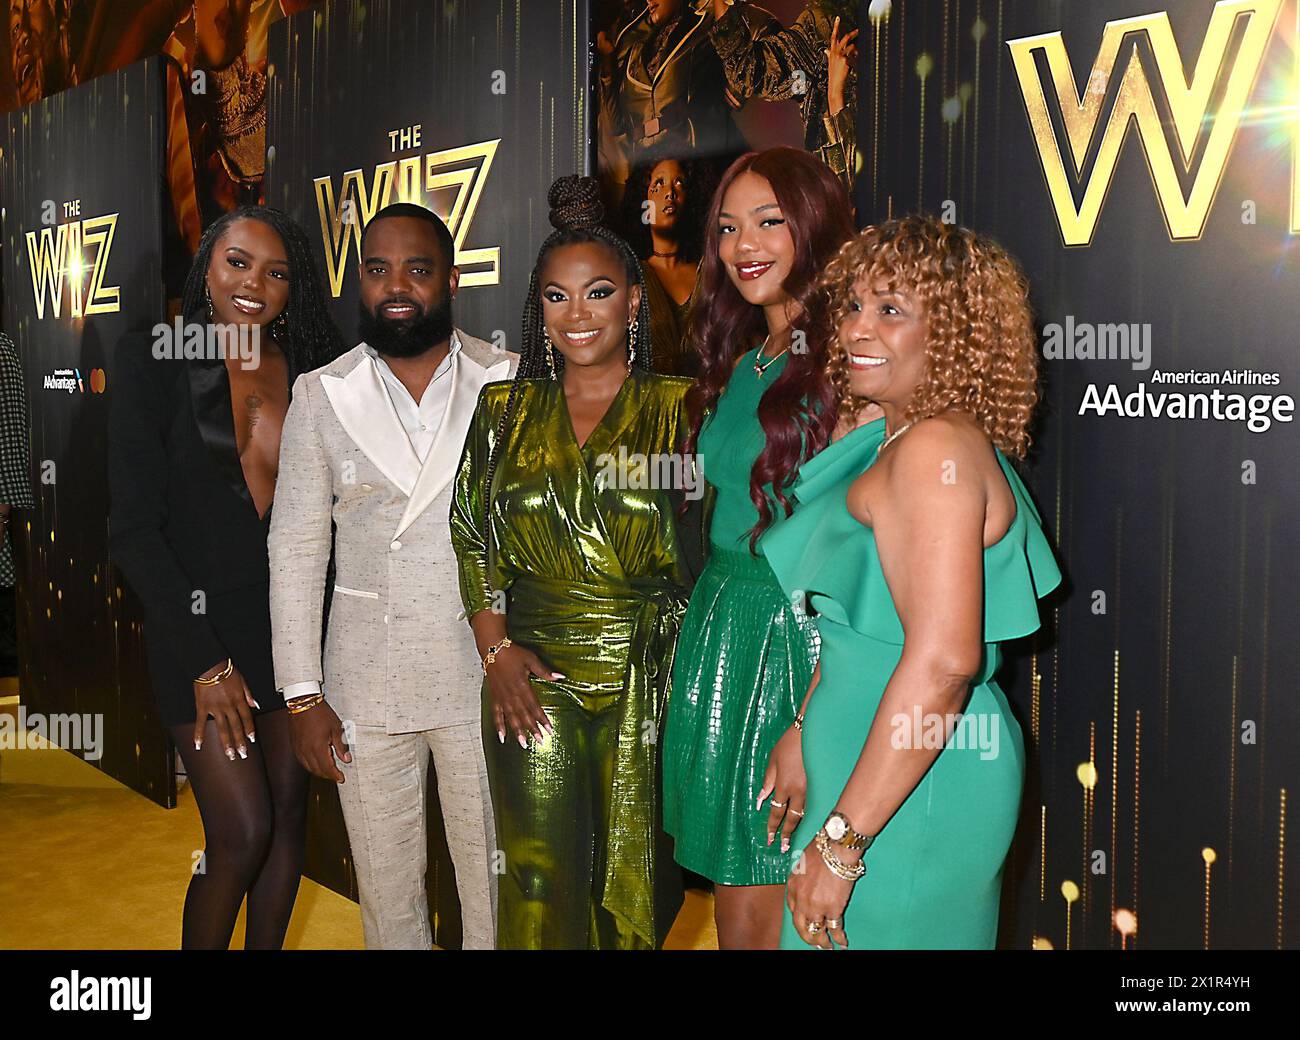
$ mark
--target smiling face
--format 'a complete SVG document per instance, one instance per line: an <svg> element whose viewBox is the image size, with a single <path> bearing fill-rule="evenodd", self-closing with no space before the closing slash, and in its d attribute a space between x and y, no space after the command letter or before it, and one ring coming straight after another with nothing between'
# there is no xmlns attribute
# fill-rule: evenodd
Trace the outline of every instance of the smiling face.
<svg viewBox="0 0 1300 1040"><path fill-rule="evenodd" d="M757 306L768 306L789 300L784 284L795 263L795 243L770 183L767 179L751 171L746 171L738 176L727 189L722 201L718 227L719 256L733 284L747 302Z"/></svg>
<svg viewBox="0 0 1300 1040"><path fill-rule="evenodd" d="M240 219L230 225L215 242L207 274L207 284L216 323L267 326L283 312L289 300L290 272L285 246L278 233L259 219Z"/></svg>
<svg viewBox="0 0 1300 1040"><path fill-rule="evenodd" d="M386 356L413 357L449 338L452 330L452 302L458 285L459 273L443 250L433 226L428 221L410 216L389 216L375 221L366 228L360 276L361 334L364 341Z"/></svg>
<svg viewBox="0 0 1300 1040"><path fill-rule="evenodd" d="M854 395L904 409L924 377L929 324L926 310L916 294L902 286L891 291L884 281L867 274L857 280L849 290L849 308L838 328L838 342L845 355L850 386Z"/></svg>
<svg viewBox="0 0 1300 1040"><path fill-rule="evenodd" d="M669 232L674 229L687 196L687 185L681 164L675 160L669 159L659 163L652 169L646 197L652 203L651 214L651 225L658 231Z"/></svg>
<svg viewBox="0 0 1300 1040"><path fill-rule="evenodd" d="M538 274L543 322L551 341L568 364L584 367L626 363L628 326L636 315L641 301L640 286L630 285L625 264L613 249L601 243L583 242L558 247L550 253Z"/></svg>

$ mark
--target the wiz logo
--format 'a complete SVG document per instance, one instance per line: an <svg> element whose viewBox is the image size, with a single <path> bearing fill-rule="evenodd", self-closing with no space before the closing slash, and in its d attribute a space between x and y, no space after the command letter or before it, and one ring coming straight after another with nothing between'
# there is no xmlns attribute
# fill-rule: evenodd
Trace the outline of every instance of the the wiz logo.
<svg viewBox="0 0 1300 1040"><path fill-rule="evenodd" d="M363 169L345 171L337 197L330 177L315 178L314 184L331 293L339 297L351 250L359 263L361 231L376 211L395 201L425 204L426 196L449 191L454 193L443 218L453 237L462 287L499 284L500 247L464 248L500 139L419 155L393 159L375 167L368 190ZM419 146L421 129L418 125L389 133L394 148Z"/></svg>
<svg viewBox="0 0 1300 1040"><path fill-rule="evenodd" d="M47 299L52 305L52 317L57 318L63 314L64 290L66 283L70 316L74 318L120 311L120 287L103 285L119 213L113 213L97 217L79 219L25 233L28 262L38 319L44 318ZM64 217L80 217L80 199L63 203ZM54 212L51 200L47 223L52 225ZM88 265L85 257L88 248L94 252Z"/></svg>
<svg viewBox="0 0 1300 1040"><path fill-rule="evenodd" d="M1083 93L1079 93L1060 31L1007 42L1065 245L1090 244L1130 122L1134 121L1170 237L1175 240L1196 239L1201 235L1282 5L1282 0L1221 0L1215 5L1190 82L1165 11L1108 22ZM1151 84L1136 47L1130 49L1111 111L1105 122L1091 175L1084 181L1082 203L1076 208L1062 154L1043 91L1035 55L1042 51L1061 112L1074 176L1082 180L1084 163L1097 133L1122 41L1130 34L1145 34L1154 62L1157 77L1170 107L1179 154L1176 159L1162 126ZM1297 126L1293 144L1291 231L1300 233L1300 130ZM1193 175L1192 162L1200 132L1209 127L1199 165ZM1192 178L1190 191L1184 195L1175 162ZM1240 18L1245 28L1229 64L1229 51ZM1210 100L1220 89L1226 68L1226 80L1215 112L1209 112Z"/></svg>

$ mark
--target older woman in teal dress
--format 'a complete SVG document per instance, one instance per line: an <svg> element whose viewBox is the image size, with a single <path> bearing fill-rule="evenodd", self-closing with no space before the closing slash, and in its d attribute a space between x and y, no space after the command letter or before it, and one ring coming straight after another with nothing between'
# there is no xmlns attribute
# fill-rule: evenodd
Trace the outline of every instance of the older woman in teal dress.
<svg viewBox="0 0 1300 1040"><path fill-rule="evenodd" d="M676 514L690 481L676 452L684 434L681 406L690 381L653 373L641 267L627 245L601 225L596 183L589 178L567 177L550 189L551 219L557 230L541 247L526 307L520 366L515 382L490 384L482 391L456 481L451 520L464 604L485 662L483 728L500 857L498 948L651 948L661 944L682 902L681 880L659 822L657 749L678 626L685 609L687 577L676 531Z"/></svg>
<svg viewBox="0 0 1300 1040"><path fill-rule="evenodd" d="M1036 391L1036 349L1023 274L997 244L962 228L913 217L872 226L843 248L824 278L838 317L838 344L830 372L846 408L866 397L882 406L885 418L847 435L800 469L796 515L765 537L762 547L784 589L814 612L822 646L802 733L808 813L794 834L804 862L788 879L782 947L991 948L995 943L1003 863L1016 826L1024 769L1022 732L996 679L1003 643L1039 629L1037 600L1059 584L1060 575L1036 509L1007 457L1024 457Z"/></svg>

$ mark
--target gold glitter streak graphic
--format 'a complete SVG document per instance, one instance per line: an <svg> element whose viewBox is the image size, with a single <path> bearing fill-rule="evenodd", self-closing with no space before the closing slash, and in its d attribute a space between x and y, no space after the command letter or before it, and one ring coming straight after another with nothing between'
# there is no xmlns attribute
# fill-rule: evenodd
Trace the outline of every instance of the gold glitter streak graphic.
<svg viewBox="0 0 1300 1040"><path fill-rule="evenodd" d="M1069 879L1061 884L1061 892L1066 902L1066 934L1065 947L1067 951L1071 949L1072 919L1072 905L1079 899L1080 891L1078 885Z"/></svg>
<svg viewBox="0 0 1300 1040"><path fill-rule="evenodd" d="M1212 865L1217 858L1217 854L1213 848L1205 847L1201 853L1205 865L1204 878L1204 911L1203 946L1207 951L1210 947L1211 871Z"/></svg>
<svg viewBox="0 0 1300 1040"><path fill-rule="evenodd" d="M1286 789L1282 788L1279 792L1278 827L1277 887L1276 908L1276 928L1275 945L1278 950L1283 949L1283 920L1285 863L1284 859L1285 853Z"/></svg>
<svg viewBox="0 0 1300 1040"><path fill-rule="evenodd" d="M1135 713L1133 768L1134 772L1133 803L1133 859L1131 900L1134 913L1138 912L1139 902L1139 834L1140 812L1140 765L1141 743L1141 711Z"/></svg>
<svg viewBox="0 0 1300 1040"><path fill-rule="evenodd" d="M1110 895L1109 906L1112 921L1116 911L1116 881L1118 865L1117 854L1118 759L1119 755L1119 665L1120 653L1117 648L1114 652L1111 767L1111 809L1110 860L1108 865L1109 891Z"/></svg>
<svg viewBox="0 0 1300 1040"><path fill-rule="evenodd" d="M1040 904L1045 902L1046 845L1046 828L1047 806L1042 803L1040 815L1040 864L1039 897Z"/></svg>

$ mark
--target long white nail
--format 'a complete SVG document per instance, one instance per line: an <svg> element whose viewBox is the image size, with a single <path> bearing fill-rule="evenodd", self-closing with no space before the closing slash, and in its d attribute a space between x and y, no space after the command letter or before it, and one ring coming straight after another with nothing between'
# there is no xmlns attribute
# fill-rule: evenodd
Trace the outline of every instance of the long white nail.
<svg viewBox="0 0 1300 1040"><path fill-rule="evenodd" d="M517 734L517 738L521 748L527 749L527 740L525 736L521 734Z"/></svg>
<svg viewBox="0 0 1300 1040"><path fill-rule="evenodd" d="M194 743L196 751L200 751L202 746L201 741L196 739Z"/></svg>

